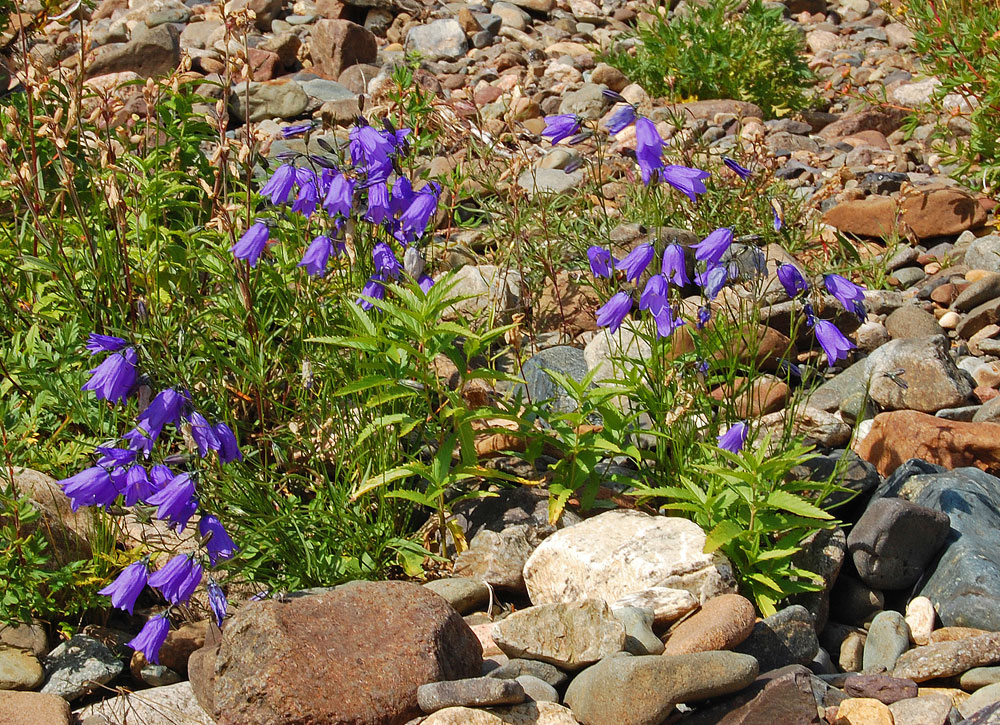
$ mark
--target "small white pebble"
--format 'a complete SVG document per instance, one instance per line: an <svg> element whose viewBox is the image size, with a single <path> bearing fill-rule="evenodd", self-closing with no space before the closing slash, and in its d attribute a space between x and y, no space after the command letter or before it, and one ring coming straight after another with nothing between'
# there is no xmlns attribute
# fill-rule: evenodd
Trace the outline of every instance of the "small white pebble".
<svg viewBox="0 0 1000 725"><path fill-rule="evenodd" d="M955 310L948 310L938 321L940 326L945 329L955 329L962 318Z"/></svg>
<svg viewBox="0 0 1000 725"><path fill-rule="evenodd" d="M909 602L906 608L905 620L909 627L912 641L919 646L929 644L931 632L933 632L936 614L932 603L926 596L917 596Z"/></svg>

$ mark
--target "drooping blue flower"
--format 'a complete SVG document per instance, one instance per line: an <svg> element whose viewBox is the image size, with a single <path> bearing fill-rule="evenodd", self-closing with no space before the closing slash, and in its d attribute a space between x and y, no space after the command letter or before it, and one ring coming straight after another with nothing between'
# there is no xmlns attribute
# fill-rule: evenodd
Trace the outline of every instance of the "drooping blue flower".
<svg viewBox="0 0 1000 725"><path fill-rule="evenodd" d="M386 242L377 242L373 248L373 259L376 276L384 280L390 279L394 280L398 278L401 271L401 266L392 249Z"/></svg>
<svg viewBox="0 0 1000 725"><path fill-rule="evenodd" d="M434 280L429 275L423 274L417 281L419 287L426 295L434 285Z"/></svg>
<svg viewBox="0 0 1000 725"><path fill-rule="evenodd" d="M148 458L152 450L155 440L151 437L149 433L139 426L137 426L132 429L123 435L123 438L132 449L138 452L142 452L144 456Z"/></svg>
<svg viewBox="0 0 1000 725"><path fill-rule="evenodd" d="M382 224L390 215L390 195L388 186L386 182L382 181L367 186L367 197L368 203L364 218L374 224Z"/></svg>
<svg viewBox="0 0 1000 725"><path fill-rule="evenodd" d="M124 498L125 505L130 507L140 502L144 502L158 490L153 485L149 479L146 469L140 465L133 465L127 471L125 475Z"/></svg>
<svg viewBox="0 0 1000 725"><path fill-rule="evenodd" d="M865 297L865 289L857 285L840 275L836 274L829 274L824 277L824 283L829 292L848 310L852 311L864 323L867 313L864 303Z"/></svg>
<svg viewBox="0 0 1000 725"><path fill-rule="evenodd" d="M690 281L687 273L684 249L679 244L672 244L667 246L663 253L661 270L664 277L676 286L681 287L688 285Z"/></svg>
<svg viewBox="0 0 1000 725"><path fill-rule="evenodd" d="M338 214L345 218L350 216L353 206L355 181L338 172L331 181L323 205L329 216L333 217Z"/></svg>
<svg viewBox="0 0 1000 725"><path fill-rule="evenodd" d="M635 122L636 126L636 143L635 156L640 169L641 176L644 184L648 186L656 175L664 166L662 158L663 149L666 145L652 121L644 117L638 117Z"/></svg>
<svg viewBox="0 0 1000 725"><path fill-rule="evenodd" d="M413 194L410 204L400 215L400 232L404 243L412 242L424 234L431 219L437 210L441 187L435 182L430 182Z"/></svg>
<svg viewBox="0 0 1000 725"><path fill-rule="evenodd" d="M72 509L75 513L81 506L107 506L114 502L119 493L112 480L108 471L102 467L96 466L84 470L66 479L60 480L58 484L70 500Z"/></svg>
<svg viewBox="0 0 1000 725"><path fill-rule="evenodd" d="M675 329L685 324L684 320L675 314L666 297L654 297L650 303L650 312L654 319L656 325L658 337L663 338L670 337Z"/></svg>
<svg viewBox="0 0 1000 725"><path fill-rule="evenodd" d="M137 418L137 428L142 430L154 442L167 424L177 425L179 423L182 409L188 398L187 394L168 387L156 395L147 407Z"/></svg>
<svg viewBox="0 0 1000 725"><path fill-rule="evenodd" d="M114 582L98 591L99 594L110 597L113 606L133 614L135 602L147 582L149 572L146 559L132 563L123 570Z"/></svg>
<svg viewBox="0 0 1000 725"><path fill-rule="evenodd" d="M651 243L643 243L638 245L616 265L616 269L624 271L627 280L634 283L646 269L656 253Z"/></svg>
<svg viewBox="0 0 1000 725"><path fill-rule="evenodd" d="M349 151L352 162L356 168L363 169L369 183L386 181L392 171L391 155L395 152L397 145L397 136L393 134L385 135L369 125L359 123L351 128L349 135Z"/></svg>
<svg viewBox="0 0 1000 725"><path fill-rule="evenodd" d="M220 445L218 452L220 463L226 464L235 460L242 460L243 456L238 446L238 443L234 433L228 425L223 422L215 423L214 430L215 434L219 441Z"/></svg>
<svg viewBox="0 0 1000 725"><path fill-rule="evenodd" d="M89 371L92 376L80 389L93 391L98 399L103 399L112 403L123 402L128 396L135 384L137 377L136 366L138 359L134 348L129 347L122 352L116 352L108 355L100 365Z"/></svg>
<svg viewBox="0 0 1000 725"><path fill-rule="evenodd" d="M187 419L191 429L191 435L198 449L199 457L205 457L209 450L217 450L221 447L221 443L216 436L212 427L202 414L197 411L193 411L188 415Z"/></svg>
<svg viewBox="0 0 1000 725"><path fill-rule="evenodd" d="M742 166L738 162L731 158L725 156L721 157L725 166L738 175L741 179L746 180L753 173L747 168Z"/></svg>
<svg viewBox="0 0 1000 725"><path fill-rule="evenodd" d="M776 274L786 293L789 297L794 299L799 295L807 292L809 288L808 282L795 265L791 264L782 264L777 269Z"/></svg>
<svg viewBox="0 0 1000 725"><path fill-rule="evenodd" d="M849 351L856 346L832 323L826 320L816 319L813 329L817 340L823 349L827 359L827 364L832 367L838 360L846 358Z"/></svg>
<svg viewBox="0 0 1000 725"><path fill-rule="evenodd" d="M367 311L373 308L374 304L370 299L380 300L384 299L385 293L385 289L383 281L377 277L373 276L366 283L362 289L359 298L355 301L363 310Z"/></svg>
<svg viewBox="0 0 1000 725"><path fill-rule="evenodd" d="M126 347L129 343L124 339L119 337L94 333L90 333L88 337L86 348L92 355L101 352L116 352Z"/></svg>
<svg viewBox="0 0 1000 725"><path fill-rule="evenodd" d="M773 227L776 232L780 232L784 225L784 214L782 206L777 200L771 198L770 202L773 218Z"/></svg>
<svg viewBox="0 0 1000 725"><path fill-rule="evenodd" d="M308 219L315 212L319 199L318 180L314 172L308 169L300 168L297 173L297 179L299 187L299 191L291 210L293 212L300 213Z"/></svg>
<svg viewBox="0 0 1000 725"><path fill-rule="evenodd" d="M562 140L578 133L581 127L582 119L578 116L574 114L559 114L555 115L544 116L544 120L546 125L544 129L541 133L542 137L550 138L553 146Z"/></svg>
<svg viewBox="0 0 1000 725"><path fill-rule="evenodd" d="M281 129L281 134L284 139L293 138L311 131L316 125L313 121L295 124L291 124L286 126Z"/></svg>
<svg viewBox="0 0 1000 725"><path fill-rule="evenodd" d="M303 256L298 266L305 267L308 274L312 276L323 276L326 272L328 261L333 251L333 242L328 236L322 235L318 235L313 240Z"/></svg>
<svg viewBox="0 0 1000 725"><path fill-rule="evenodd" d="M131 449L126 449L108 446L97 446L96 451L99 455L97 465L110 469L114 467L127 466L134 462L137 454L135 450Z"/></svg>
<svg viewBox="0 0 1000 725"><path fill-rule="evenodd" d="M678 165L667 165L659 171L659 178L690 198L692 202L697 202L697 195L707 191L702 179L708 178L710 173L702 170Z"/></svg>
<svg viewBox="0 0 1000 725"><path fill-rule="evenodd" d="M717 437L718 447L732 453L738 453L745 445L748 433L748 428L746 423L742 421L731 425L726 432Z"/></svg>
<svg viewBox="0 0 1000 725"><path fill-rule="evenodd" d="M611 333L616 332L625 318L631 310L633 302L631 295L628 292L620 291L610 298L607 303L598 309L596 316L596 324L601 327L608 327Z"/></svg>
<svg viewBox="0 0 1000 725"><path fill-rule="evenodd" d="M661 273L650 277L645 286L639 300L639 310L649 310L654 301L663 301L668 299L669 287L666 279Z"/></svg>
<svg viewBox="0 0 1000 725"><path fill-rule="evenodd" d="M147 499L147 503L158 507L156 515L158 519L169 521L179 530L183 529L197 508L197 503L194 497L195 493L195 484L189 473L181 473L176 476L165 486L159 491Z"/></svg>
<svg viewBox="0 0 1000 725"><path fill-rule="evenodd" d="M726 283L728 279L728 271L726 267L722 266L716 266L708 269L703 275L699 275L699 282L703 287L703 291L705 296L709 301L714 300Z"/></svg>
<svg viewBox="0 0 1000 725"><path fill-rule="evenodd" d="M158 464L151 467L148 472L149 480L156 490L160 490L173 480L175 474L166 465Z"/></svg>
<svg viewBox="0 0 1000 725"><path fill-rule="evenodd" d="M221 627L227 613L228 605L227 599L223 591L214 578L209 577L207 588L209 597L209 604L215 618L217 626Z"/></svg>
<svg viewBox="0 0 1000 725"><path fill-rule="evenodd" d="M635 107L631 104L626 103L619 106L607 120L605 123L605 128L610 134L614 135L623 130L637 120L637 113Z"/></svg>
<svg viewBox="0 0 1000 725"><path fill-rule="evenodd" d="M707 306L700 306L697 312L696 329L701 331L706 326L711 317L711 309Z"/></svg>
<svg viewBox="0 0 1000 725"><path fill-rule="evenodd" d="M177 604L187 601L196 588L202 577L202 568L189 554L180 554L175 556L163 567L148 577L148 584L160 590L161 594L172 604Z"/></svg>
<svg viewBox="0 0 1000 725"><path fill-rule="evenodd" d="M163 613L149 619L135 638L128 642L127 645L145 656L146 660L155 664L159 664L159 652L169 633L170 625L167 614Z"/></svg>
<svg viewBox="0 0 1000 725"><path fill-rule="evenodd" d="M211 566L215 566L219 560L227 560L234 556L238 548L225 530L218 518L212 515L203 515L199 522L199 533L203 540L209 555Z"/></svg>
<svg viewBox="0 0 1000 725"><path fill-rule="evenodd" d="M265 197L269 197L272 204L276 206L287 202L290 197L296 181L296 168L290 164L282 164L276 170L272 176L260 191L260 194Z"/></svg>
<svg viewBox="0 0 1000 725"><path fill-rule="evenodd" d="M694 247L696 251L696 259L700 261L705 261L708 266L714 266L719 264L723 256L732 244L733 236L731 229L725 228L719 228L712 232L698 244Z"/></svg>
<svg viewBox="0 0 1000 725"><path fill-rule="evenodd" d="M591 271L594 276L600 278L610 278L617 263L610 251L605 248L595 245L591 245L587 251L587 255Z"/></svg>
<svg viewBox="0 0 1000 725"><path fill-rule="evenodd" d="M269 240L269 228L266 222L259 220L252 225L230 249L235 258L246 260L251 267L255 267L259 257L263 252Z"/></svg>

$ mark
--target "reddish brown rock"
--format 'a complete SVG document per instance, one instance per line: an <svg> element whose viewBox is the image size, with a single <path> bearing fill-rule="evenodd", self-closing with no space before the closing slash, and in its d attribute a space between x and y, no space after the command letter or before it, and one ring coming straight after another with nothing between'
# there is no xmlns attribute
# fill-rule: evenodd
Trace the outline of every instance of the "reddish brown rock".
<svg viewBox="0 0 1000 725"><path fill-rule="evenodd" d="M842 232L859 236L887 238L894 234L897 226L898 207L894 198L883 196L872 196L867 198L842 202L825 213L822 220Z"/></svg>
<svg viewBox="0 0 1000 725"><path fill-rule="evenodd" d="M0 725L68 725L71 721L71 714L69 703L58 695L33 692L0 691Z"/></svg>
<svg viewBox="0 0 1000 725"><path fill-rule="evenodd" d="M188 674L195 697L199 704L206 712L210 713L214 711L214 691L216 678L215 667L220 644L216 643L208 644L192 653L188 660Z"/></svg>
<svg viewBox="0 0 1000 725"><path fill-rule="evenodd" d="M843 141L855 147L865 145L885 150L890 150L890 146L884 134L876 130L868 130L860 131L844 138Z"/></svg>
<svg viewBox="0 0 1000 725"><path fill-rule="evenodd" d="M740 644L748 637L754 626L756 619L755 607L749 600L737 594L724 594L707 600L698 612L678 625L669 636L663 655L675 655L714 650L728 650Z"/></svg>
<svg viewBox="0 0 1000 725"><path fill-rule="evenodd" d="M276 53L255 48L249 48L247 54L248 66L251 80L258 81L262 81L271 80L279 76L284 72L284 68L280 58Z"/></svg>
<svg viewBox="0 0 1000 725"><path fill-rule="evenodd" d="M974 197L958 189L936 189L904 198L900 206L903 223L912 231L915 236L922 239L932 237L957 235L969 229L977 228L985 223L987 216L986 212Z"/></svg>
<svg viewBox="0 0 1000 725"><path fill-rule="evenodd" d="M1000 661L1000 631L985 634L956 641L936 643L914 648L902 654L897 661L892 675L897 678L910 679L918 683L933 679L961 674L975 667L993 664Z"/></svg>
<svg viewBox="0 0 1000 725"><path fill-rule="evenodd" d="M583 285L573 280L567 271L558 272L555 282L546 276L536 304L535 323L538 330L558 330L574 337L582 332L596 330L596 325L594 312L601 304L592 287Z"/></svg>
<svg viewBox="0 0 1000 725"><path fill-rule="evenodd" d="M856 452L874 465L883 476L887 476L904 462L912 458L919 458L952 469L967 466L974 466L987 471L1000 471L1000 423L972 423L948 420L916 411L902 410L879 414L874 420L870 433L856 446Z"/></svg>
<svg viewBox="0 0 1000 725"><path fill-rule="evenodd" d="M819 132L820 136L826 139L836 139L853 135L866 130L875 130L887 136L899 127L907 114L905 110L890 108L879 108L865 111L843 117L827 125Z"/></svg>
<svg viewBox="0 0 1000 725"><path fill-rule="evenodd" d="M718 114L725 114L745 118L754 118L763 119L763 112L760 107L750 102L726 99L711 99L687 102L679 105L680 110L689 114L692 118L712 120Z"/></svg>
<svg viewBox="0 0 1000 725"><path fill-rule="evenodd" d="M324 19L315 22L310 39L310 50L313 63L313 71L324 78L336 81L346 68L361 63L373 63L377 57L377 48L375 36L362 26L347 20Z"/></svg>
<svg viewBox="0 0 1000 725"><path fill-rule="evenodd" d="M401 725L421 714L416 694L420 684L479 676L482 665L482 647L470 628L444 599L416 583L387 581L383 582L356 582L319 594L249 603L239 610L226 626L216 664L214 713L219 725L310 723L366 725Z"/></svg>

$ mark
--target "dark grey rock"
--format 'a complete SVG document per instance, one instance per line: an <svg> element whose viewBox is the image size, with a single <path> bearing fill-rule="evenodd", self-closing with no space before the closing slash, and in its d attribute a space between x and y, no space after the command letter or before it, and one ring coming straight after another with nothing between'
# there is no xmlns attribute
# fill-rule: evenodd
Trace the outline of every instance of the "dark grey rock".
<svg viewBox="0 0 1000 725"><path fill-rule="evenodd" d="M541 351L530 358L523 364L521 374L527 384L526 388L531 400L537 402L552 399L548 405L549 409L557 413L573 412L577 407L576 402L561 385L555 383L546 371L550 370L568 377L579 382L586 376L588 369L583 349L567 346L556 346Z"/></svg>
<svg viewBox="0 0 1000 725"><path fill-rule="evenodd" d="M926 278L927 275L923 269L919 267L901 267L893 272L891 277L899 287L905 289L911 287Z"/></svg>
<svg viewBox="0 0 1000 725"><path fill-rule="evenodd" d="M798 568L817 574L823 580L823 588L819 591L801 593L790 598L788 603L803 605L813 617L818 630L822 630L827 621L830 607L829 600L830 594L846 556L847 548L846 536L843 530L838 527L831 529L821 529L803 540L799 546L801 550L793 557L793 564Z"/></svg>
<svg viewBox="0 0 1000 725"><path fill-rule="evenodd" d="M892 610L877 613L871 624L865 644L863 656L863 668L866 673L892 672L898 658L909 648L909 628L902 614Z"/></svg>
<svg viewBox="0 0 1000 725"><path fill-rule="evenodd" d="M463 57L468 50L468 43L465 34L457 20L448 18L438 20L422 25L413 26L409 31L406 38L406 45L408 50L419 52L423 57L430 61L447 60L456 60Z"/></svg>
<svg viewBox="0 0 1000 725"><path fill-rule="evenodd" d="M592 120L599 118L612 102L602 94L606 86L590 83L584 83L579 89L563 94L559 107L559 114L569 113L578 115L585 119Z"/></svg>
<svg viewBox="0 0 1000 725"><path fill-rule="evenodd" d="M966 312L986 302L1000 297L1000 274L991 274L969 284L955 299L950 307L961 312Z"/></svg>
<svg viewBox="0 0 1000 725"><path fill-rule="evenodd" d="M812 392L808 399L808 405L826 411L837 411L843 400L853 395L865 395L867 384L867 359L862 359L848 367L823 383Z"/></svg>
<svg viewBox="0 0 1000 725"><path fill-rule="evenodd" d="M949 344L946 336L939 335L921 338L893 340L871 353L868 358L869 396L886 410L915 410L934 414L938 409L962 406L970 399L973 387L966 374L957 367L949 352ZM897 384L891 376L901 371L899 375L906 384L905 389Z"/></svg>
<svg viewBox="0 0 1000 725"><path fill-rule="evenodd" d="M524 588L523 568L528 558L541 541L534 528L526 524L519 524L505 528L499 532L488 530L482 530L473 537L468 548L457 557L453 572L460 577L484 581L492 586L509 591L522 592Z"/></svg>
<svg viewBox="0 0 1000 725"><path fill-rule="evenodd" d="M834 491L822 502L825 508L839 507L849 502L853 503L877 487L881 481L877 469L869 462L861 458L851 450L837 449L828 454L818 455L801 463L792 469L792 475L800 479L818 482L832 481L835 485L849 490L846 491Z"/></svg>
<svg viewBox="0 0 1000 725"><path fill-rule="evenodd" d="M749 637L736 647L735 651L755 657L763 670L771 670L791 664L807 664L816 656L819 646L813 617L802 605L791 605L756 623Z"/></svg>
<svg viewBox="0 0 1000 725"><path fill-rule="evenodd" d="M634 655L658 655L664 651L664 643L654 633L652 628L654 620L653 611L636 607L621 607L612 609L614 616L624 625L626 634L625 650Z"/></svg>
<svg viewBox="0 0 1000 725"><path fill-rule="evenodd" d="M983 303L969 310L963 317L956 328L957 334L964 339L968 339L988 325L1000 323L1000 297Z"/></svg>
<svg viewBox="0 0 1000 725"><path fill-rule="evenodd" d="M49 677L40 692L61 696L70 702L86 695L117 677L124 669L123 663L101 642L85 635L75 635L69 640L56 647L45 657L43 662Z"/></svg>
<svg viewBox="0 0 1000 725"><path fill-rule="evenodd" d="M831 611L838 620L851 625L861 625L884 608L884 596L880 591L874 590L853 576L847 576L841 573L836 582L831 593Z"/></svg>
<svg viewBox="0 0 1000 725"><path fill-rule="evenodd" d="M511 658L507 663L490 672L488 676L503 679L515 679L520 676L527 675L540 679L555 688L559 688L569 680L569 676L563 671L551 664L542 661L517 658Z"/></svg>
<svg viewBox="0 0 1000 725"><path fill-rule="evenodd" d="M485 707L499 705L518 704L525 701L525 691L517 680L486 677L480 677L431 683L422 685L417 688L417 701L422 711L429 714L448 707Z"/></svg>
<svg viewBox="0 0 1000 725"><path fill-rule="evenodd" d="M761 673L751 685L733 697L685 716L682 722L686 725L766 725L774 724L818 725L822 722L818 714L818 708L826 706L827 693L833 690L802 665L793 665L788 667Z"/></svg>
<svg viewBox="0 0 1000 725"><path fill-rule="evenodd" d="M871 194L882 195L889 195L898 191L903 183L909 180L908 175L904 173L892 172L869 172L861 180L860 185L863 190ZM895 268L890 264L888 268L890 270Z"/></svg>
<svg viewBox="0 0 1000 725"><path fill-rule="evenodd" d="M451 577L427 582L424 586L445 599L458 613L463 615L483 607L488 603L490 595L489 587L481 580L464 577Z"/></svg>
<svg viewBox="0 0 1000 725"><path fill-rule="evenodd" d="M970 269L981 269L1000 273L1000 235L990 234L973 240L966 251L964 262Z"/></svg>

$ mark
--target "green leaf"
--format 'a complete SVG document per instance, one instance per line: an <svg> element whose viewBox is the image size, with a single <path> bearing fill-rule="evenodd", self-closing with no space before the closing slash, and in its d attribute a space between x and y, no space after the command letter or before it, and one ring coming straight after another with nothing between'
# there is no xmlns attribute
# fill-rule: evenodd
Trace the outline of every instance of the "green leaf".
<svg viewBox="0 0 1000 725"><path fill-rule="evenodd" d="M772 492L768 495L766 501L769 506L787 511L796 515L811 518L827 520L832 520L833 516L805 500L789 492L780 489Z"/></svg>
<svg viewBox="0 0 1000 725"><path fill-rule="evenodd" d="M722 521L708 534L704 547L704 552L709 553L713 552L744 533L744 528L738 523L731 521Z"/></svg>

